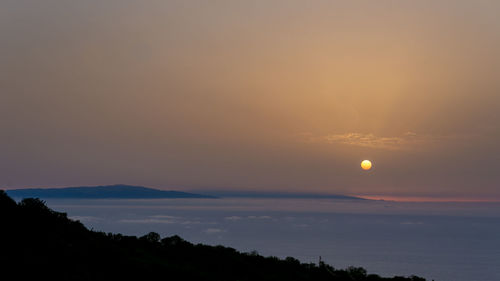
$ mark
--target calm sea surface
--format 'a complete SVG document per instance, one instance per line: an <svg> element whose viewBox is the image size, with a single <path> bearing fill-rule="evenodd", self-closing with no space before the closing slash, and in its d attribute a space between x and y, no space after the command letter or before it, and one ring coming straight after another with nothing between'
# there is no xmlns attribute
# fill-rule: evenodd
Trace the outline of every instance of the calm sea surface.
<svg viewBox="0 0 500 281"><path fill-rule="evenodd" d="M153 230L164 236L179 235L190 242L228 246L247 252L254 250L265 256L295 257L304 262L317 262L319 257L336 268L344 268L351 265L365 267L369 272L387 276L401 275L408 276L413 274L438 281L500 281L500 203L401 203L377 201L358 201L323 199L251 199L229 198L225 199L177 199L141 200L47 200L48 206L58 211L65 212L73 219L77 219L94 230L135 235L143 235Z"/></svg>

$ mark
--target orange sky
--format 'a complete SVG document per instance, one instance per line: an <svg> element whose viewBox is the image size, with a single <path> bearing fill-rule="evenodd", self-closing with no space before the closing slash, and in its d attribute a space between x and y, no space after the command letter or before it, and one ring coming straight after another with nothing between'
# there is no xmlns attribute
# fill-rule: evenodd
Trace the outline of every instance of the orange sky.
<svg viewBox="0 0 500 281"><path fill-rule="evenodd" d="M500 129L498 114L500 107L500 2L493 1L286 1L110 1L1 1L0 6L0 132L0 187L91 185L119 183L138 184L161 188L267 190L429 197L440 196L467 198L500 197L499 149ZM360 171L359 164L362 159L372 159L375 168L368 173Z"/></svg>

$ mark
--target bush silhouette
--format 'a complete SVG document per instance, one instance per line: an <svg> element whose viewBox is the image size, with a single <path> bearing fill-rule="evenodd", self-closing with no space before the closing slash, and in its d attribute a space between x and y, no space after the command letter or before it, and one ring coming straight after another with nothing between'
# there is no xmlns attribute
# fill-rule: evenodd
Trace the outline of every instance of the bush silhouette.
<svg viewBox="0 0 500 281"><path fill-rule="evenodd" d="M160 242L161 237L160 236L158 233L154 232L151 232L141 237L140 239L151 243L156 243Z"/></svg>

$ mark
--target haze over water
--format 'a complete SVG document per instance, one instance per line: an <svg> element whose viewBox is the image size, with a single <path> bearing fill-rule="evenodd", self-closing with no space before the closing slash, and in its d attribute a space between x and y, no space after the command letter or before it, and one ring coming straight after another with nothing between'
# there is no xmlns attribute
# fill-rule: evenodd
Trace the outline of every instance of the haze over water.
<svg viewBox="0 0 500 281"><path fill-rule="evenodd" d="M128 0L1 0L0 11L0 189L42 187L93 186L121 183L178 191L275 192L358 195L370 198L414 198L435 201L500 201L500 1L480 0L365 1L301 0L150 0L146 1ZM293 256L316 262L319 256L335 266L359 265L384 275L415 274L443 281L499 281L499 205L493 202L464 203L401 203L361 201L221 199L217 200L49 200L49 206L65 212L98 230L137 234L156 231L163 235L178 234L190 241L231 246L244 251L256 250L266 255ZM370 170L362 170L359 163L366 159L373 164Z"/></svg>
<svg viewBox="0 0 500 281"><path fill-rule="evenodd" d="M253 199L227 198L223 199L174 199L138 200L48 200L48 206L56 210L67 212L70 217L82 221L86 226L95 230L133 235L143 235L150 231L158 232L162 236L179 235L190 242L233 247L241 251L249 252L255 250L264 256L295 257L304 262L318 262L319 256L326 262L338 268L350 266L362 266L370 272L386 276L414 274L438 281L497 281L500 277L498 266L500 259L500 203L425 203L316 199Z"/></svg>

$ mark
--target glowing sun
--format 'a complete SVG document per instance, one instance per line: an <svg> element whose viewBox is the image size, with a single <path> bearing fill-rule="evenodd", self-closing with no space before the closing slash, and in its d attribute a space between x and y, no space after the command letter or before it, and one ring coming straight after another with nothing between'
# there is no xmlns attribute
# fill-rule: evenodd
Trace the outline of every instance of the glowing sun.
<svg viewBox="0 0 500 281"><path fill-rule="evenodd" d="M372 164L371 161L367 160L365 160L361 162L361 168L364 170L370 170L372 168Z"/></svg>

